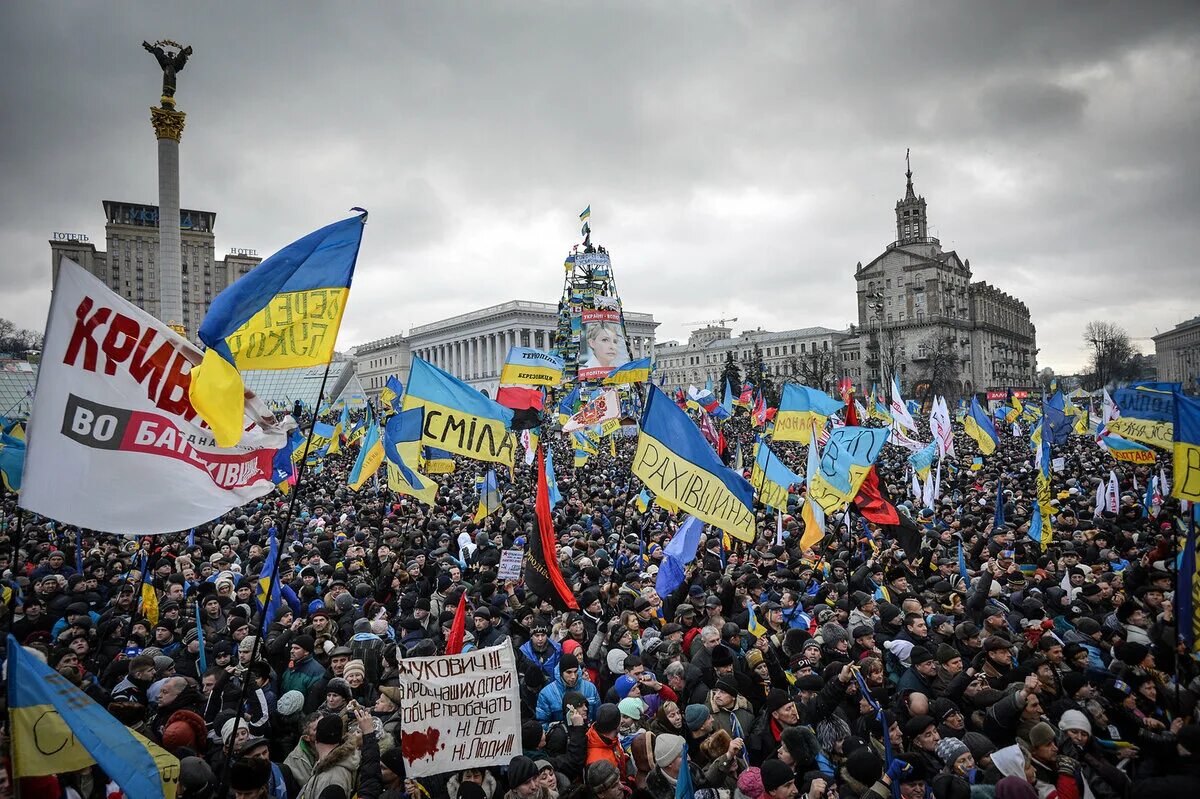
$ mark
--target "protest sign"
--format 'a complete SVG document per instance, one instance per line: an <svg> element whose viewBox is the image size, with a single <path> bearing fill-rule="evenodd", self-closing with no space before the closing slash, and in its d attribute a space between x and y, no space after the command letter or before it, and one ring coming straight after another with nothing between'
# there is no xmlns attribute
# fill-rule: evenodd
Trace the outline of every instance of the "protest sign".
<svg viewBox="0 0 1200 799"><path fill-rule="evenodd" d="M1064 471L1065 465L1065 457L1057 457L1052 459L1052 468L1056 473L1060 473Z"/></svg>
<svg viewBox="0 0 1200 799"><path fill-rule="evenodd" d="M512 549L501 551L501 558L497 573L497 580L516 580L520 579L522 571L523 554L522 550Z"/></svg>
<svg viewBox="0 0 1200 799"><path fill-rule="evenodd" d="M409 777L419 777L446 772L508 764L513 757L522 754L520 705L514 652L509 644L505 644L456 655L401 659L399 666L399 680L403 695L401 706L402 753Z"/></svg>
<svg viewBox="0 0 1200 799"><path fill-rule="evenodd" d="M145 534L175 532L201 524L273 491L272 466L275 451L287 444L287 432L248 391L244 403L244 429L238 445L222 449L189 400L190 369L202 359L200 351L149 314L124 299L69 259L62 260L52 301L28 437L21 507L63 522L106 532Z"/></svg>

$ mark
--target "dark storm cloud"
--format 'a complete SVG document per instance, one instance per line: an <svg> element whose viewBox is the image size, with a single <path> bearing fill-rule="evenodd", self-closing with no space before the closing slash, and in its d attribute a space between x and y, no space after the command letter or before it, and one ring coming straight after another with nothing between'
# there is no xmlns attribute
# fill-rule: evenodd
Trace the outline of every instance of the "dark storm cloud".
<svg viewBox="0 0 1200 799"><path fill-rule="evenodd" d="M217 248L252 247L266 253L361 204L372 212L341 341L343 346L514 297L554 302L562 285L558 265L578 232L575 213L591 202L597 238L611 248L626 307L656 313L662 338L685 334L684 322L726 314L739 316L737 327L843 326L854 320L854 263L873 259L894 236L892 207L903 191L903 149L913 147L915 179L943 245L970 259L976 275L1024 299L1038 324L1041 362L1068 371L1079 365L1081 328L1092 317L1116 320L1140 338L1197 312L1194 260L1200 167L1194 141L1200 96L1200 28L1196 4L628 4L273 4L164 8L142 4L6 4L0 8L0 162L7 190L0 199L0 275L6 287L0 315L40 328L48 302L48 235L58 229L102 237L101 199L156 200L156 163L147 107L157 99L158 69L139 41L167 36L192 44L197 52L179 78L179 106L189 114L182 151L182 204L218 211Z"/></svg>

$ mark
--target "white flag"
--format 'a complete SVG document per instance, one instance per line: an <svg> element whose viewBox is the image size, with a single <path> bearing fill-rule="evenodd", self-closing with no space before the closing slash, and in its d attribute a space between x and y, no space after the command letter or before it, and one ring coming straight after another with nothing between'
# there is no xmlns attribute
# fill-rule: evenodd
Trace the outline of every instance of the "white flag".
<svg viewBox="0 0 1200 799"><path fill-rule="evenodd" d="M1105 497L1105 505L1107 510L1115 514L1118 510L1119 504L1119 483L1114 471L1110 471L1110 476Z"/></svg>
<svg viewBox="0 0 1200 799"><path fill-rule="evenodd" d="M569 419L562 427L562 433L571 432L600 424L605 421L620 418L620 399L617 390L610 388L588 403Z"/></svg>
<svg viewBox="0 0 1200 799"><path fill-rule="evenodd" d="M236 448L220 448L187 397L191 370L203 353L151 316L116 294L74 262L63 257L54 291L29 429L20 507L59 521L104 532L147 534L174 532L197 526L270 492L275 486L271 467L275 451L285 445L291 421L282 423L252 394L245 400L247 431Z"/></svg>
<svg viewBox="0 0 1200 799"><path fill-rule="evenodd" d="M916 426L901 395L898 379L893 376L892 387L892 394L890 410L895 424L916 432Z"/></svg>

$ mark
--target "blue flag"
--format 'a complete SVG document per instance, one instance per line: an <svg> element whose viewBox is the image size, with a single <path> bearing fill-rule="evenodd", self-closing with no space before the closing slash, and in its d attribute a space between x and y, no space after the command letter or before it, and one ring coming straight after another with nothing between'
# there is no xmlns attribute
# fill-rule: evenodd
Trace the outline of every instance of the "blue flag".
<svg viewBox="0 0 1200 799"><path fill-rule="evenodd" d="M281 604L280 583L278 578L272 583L271 576L274 571L278 556L279 543L276 530L273 526L269 531L270 539L269 552L261 570L257 582L256 599L258 606L264 612L265 618L262 626L263 630L270 625L279 612Z"/></svg>
<svg viewBox="0 0 1200 799"><path fill-rule="evenodd" d="M689 515L664 549L664 555L656 581L656 591L660 597L666 597L684 582L684 567L694 560L703 526L703 522L694 516Z"/></svg>

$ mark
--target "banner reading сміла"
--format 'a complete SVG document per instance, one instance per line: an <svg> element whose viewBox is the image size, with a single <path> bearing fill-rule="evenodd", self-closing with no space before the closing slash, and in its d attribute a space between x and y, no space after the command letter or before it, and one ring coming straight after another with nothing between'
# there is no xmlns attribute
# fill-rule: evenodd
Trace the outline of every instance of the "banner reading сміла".
<svg viewBox="0 0 1200 799"><path fill-rule="evenodd" d="M399 681L404 694L401 703L402 752L408 776L417 777L464 769L508 764L512 757L522 754L518 685L512 648L506 643L498 646L451 656L408 658L399 661Z"/></svg>

